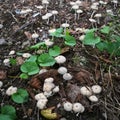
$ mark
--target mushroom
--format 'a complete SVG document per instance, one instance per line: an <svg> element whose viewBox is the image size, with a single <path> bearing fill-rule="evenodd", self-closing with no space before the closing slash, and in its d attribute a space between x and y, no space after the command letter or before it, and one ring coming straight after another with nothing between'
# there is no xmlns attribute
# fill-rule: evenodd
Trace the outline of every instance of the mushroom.
<svg viewBox="0 0 120 120"><path fill-rule="evenodd" d="M73 5L72 8L73 9L75 10L75 21L76 19L76 12L78 8L79 10L79 6L77 5Z"/></svg>
<svg viewBox="0 0 120 120"><path fill-rule="evenodd" d="M55 80L51 77L47 78L46 78L44 82L49 83L51 83Z"/></svg>
<svg viewBox="0 0 120 120"><path fill-rule="evenodd" d="M1 80L0 83L0 89L3 85L3 82Z"/></svg>
<svg viewBox="0 0 120 120"><path fill-rule="evenodd" d="M48 71L47 69L42 69L39 71L39 75L40 74L44 73Z"/></svg>
<svg viewBox="0 0 120 120"><path fill-rule="evenodd" d="M80 9L79 8L76 12L78 13L78 20L80 15L80 14L84 12Z"/></svg>
<svg viewBox="0 0 120 120"><path fill-rule="evenodd" d="M118 4L118 0L112 0L111 2L115 3L114 4L114 10L116 8Z"/></svg>
<svg viewBox="0 0 120 120"><path fill-rule="evenodd" d="M35 100L37 100L37 101L41 99L47 99L46 96L42 93L37 94L35 96Z"/></svg>
<svg viewBox="0 0 120 120"><path fill-rule="evenodd" d="M45 39L45 45L48 47L52 46L54 43L53 41L50 41L50 39Z"/></svg>
<svg viewBox="0 0 120 120"><path fill-rule="evenodd" d="M36 40L35 41L36 43L38 36L39 38L39 33L38 35L36 32L32 34L32 38Z"/></svg>
<svg viewBox="0 0 120 120"><path fill-rule="evenodd" d="M5 66L9 66L10 64L10 59L7 58L3 60L3 62Z"/></svg>
<svg viewBox="0 0 120 120"><path fill-rule="evenodd" d="M49 24L49 18L54 14L50 13L46 13L45 16L49 17L48 18L47 24Z"/></svg>
<svg viewBox="0 0 120 120"><path fill-rule="evenodd" d="M48 16L44 15L42 17L43 20L48 20L50 18Z"/></svg>
<svg viewBox="0 0 120 120"><path fill-rule="evenodd" d="M94 17L97 18L97 23L100 24L100 19L98 18L102 17L102 14L100 13L96 14L95 13Z"/></svg>
<svg viewBox="0 0 120 120"><path fill-rule="evenodd" d="M67 23L64 23L60 26L64 28L64 33L66 36L66 28L70 27L68 26L70 25L66 22Z"/></svg>
<svg viewBox="0 0 120 120"><path fill-rule="evenodd" d="M54 10L53 9L51 13L53 14L54 17L53 20L54 22L56 18L55 17L58 13L58 11Z"/></svg>
<svg viewBox="0 0 120 120"><path fill-rule="evenodd" d="M37 106L40 110L41 109L45 108L46 105L48 101L47 99L40 99L39 101L38 99Z"/></svg>
<svg viewBox="0 0 120 120"><path fill-rule="evenodd" d="M15 50L11 50L9 53L9 55L14 55L15 54Z"/></svg>
<svg viewBox="0 0 120 120"><path fill-rule="evenodd" d="M43 6L41 5L39 6L35 5L36 8L40 9L40 15L41 13L42 8L43 10Z"/></svg>
<svg viewBox="0 0 120 120"><path fill-rule="evenodd" d="M72 108L75 113L83 113L85 109L83 105L80 103L74 103L73 106L73 108Z"/></svg>
<svg viewBox="0 0 120 120"><path fill-rule="evenodd" d="M28 58L32 55L29 53L23 53L22 56L24 58Z"/></svg>
<svg viewBox="0 0 120 120"><path fill-rule="evenodd" d="M9 97L10 96L17 92L17 87L10 86L6 91L6 93Z"/></svg>
<svg viewBox="0 0 120 120"><path fill-rule="evenodd" d="M49 92L55 87L54 83L50 82L45 82L43 86L43 91L45 92Z"/></svg>
<svg viewBox="0 0 120 120"><path fill-rule="evenodd" d="M96 20L91 18L88 20L91 22L92 26L93 29L94 27L94 23L96 28L97 28L96 21Z"/></svg>
<svg viewBox="0 0 120 120"><path fill-rule="evenodd" d="M55 86L55 88L51 91L54 93L55 93L59 92L60 88L59 90L59 86Z"/></svg>
<svg viewBox="0 0 120 120"><path fill-rule="evenodd" d="M92 91L90 87L86 86L84 86L80 88L80 90L81 94L87 96L91 96L92 95Z"/></svg>
<svg viewBox="0 0 120 120"><path fill-rule="evenodd" d="M98 102L98 98L94 95L93 95L89 97L89 100L92 102Z"/></svg>
<svg viewBox="0 0 120 120"><path fill-rule="evenodd" d="M47 12L47 9L49 2L48 0L42 0L42 4L46 7L45 8Z"/></svg>
<svg viewBox="0 0 120 120"><path fill-rule="evenodd" d="M102 90L101 86L97 85L93 85L91 88L93 92L93 93L98 94L102 91Z"/></svg>
<svg viewBox="0 0 120 120"><path fill-rule="evenodd" d="M67 68L65 67L59 67L58 69L58 73L63 75L63 74L67 73Z"/></svg>
<svg viewBox="0 0 120 120"><path fill-rule="evenodd" d="M52 96L52 91L46 92L45 90L44 94L47 98L51 96Z"/></svg>
<svg viewBox="0 0 120 120"><path fill-rule="evenodd" d="M66 58L62 55L58 55L60 56L55 57L56 63L61 64L66 62Z"/></svg>
<svg viewBox="0 0 120 120"><path fill-rule="evenodd" d="M66 73L63 75L63 79L66 80L71 80L72 79L72 75L70 73Z"/></svg>
<svg viewBox="0 0 120 120"><path fill-rule="evenodd" d="M72 107L73 107L72 103L71 103L67 101L68 102L64 102L63 105L65 111L72 111Z"/></svg>

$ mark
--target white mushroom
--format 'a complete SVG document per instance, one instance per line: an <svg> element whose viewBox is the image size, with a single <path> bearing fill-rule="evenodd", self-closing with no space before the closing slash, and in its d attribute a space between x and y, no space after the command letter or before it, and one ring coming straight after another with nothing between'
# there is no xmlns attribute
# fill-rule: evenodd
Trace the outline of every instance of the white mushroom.
<svg viewBox="0 0 120 120"><path fill-rule="evenodd" d="M102 14L100 13L96 14L95 13L94 17L97 18L97 23L99 24L100 23L100 19L98 18L102 17Z"/></svg>
<svg viewBox="0 0 120 120"><path fill-rule="evenodd" d="M89 100L92 102L98 102L98 98L94 95L93 95L89 97Z"/></svg>
<svg viewBox="0 0 120 120"><path fill-rule="evenodd" d="M44 94L47 98L51 96L52 96L52 91L46 92L45 90Z"/></svg>
<svg viewBox="0 0 120 120"><path fill-rule="evenodd" d="M61 64L66 62L66 58L62 55L58 55L60 56L55 57L56 63Z"/></svg>
<svg viewBox="0 0 120 120"><path fill-rule="evenodd" d="M44 82L49 83L51 83L55 80L51 77L47 78L44 80Z"/></svg>
<svg viewBox="0 0 120 120"><path fill-rule="evenodd" d="M72 111L72 107L73 107L72 103L69 102L65 102L64 104L63 102L63 106L65 111Z"/></svg>
<svg viewBox="0 0 120 120"><path fill-rule="evenodd" d="M84 86L80 88L80 91L82 95L88 96L92 95L92 91L90 87L86 86Z"/></svg>
<svg viewBox="0 0 120 120"><path fill-rule="evenodd" d="M93 92L93 93L98 94L102 91L102 90L101 86L97 85L93 85L91 88Z"/></svg>
<svg viewBox="0 0 120 120"><path fill-rule="evenodd" d="M22 57L27 58L28 58L32 55L29 53L23 53Z"/></svg>
<svg viewBox="0 0 120 120"><path fill-rule="evenodd" d="M48 47L52 46L54 43L53 41L50 41L50 39L45 39L45 45Z"/></svg>
<svg viewBox="0 0 120 120"><path fill-rule="evenodd" d="M40 74L44 73L48 71L47 69L42 69L39 71L39 75Z"/></svg>
<svg viewBox="0 0 120 120"><path fill-rule="evenodd" d="M35 39L39 37L40 36L36 33L33 33L32 36L33 39Z"/></svg>
<svg viewBox="0 0 120 120"><path fill-rule="evenodd" d="M10 86L6 91L6 93L9 97L10 96L17 92L17 87Z"/></svg>
<svg viewBox="0 0 120 120"><path fill-rule="evenodd" d="M42 0L42 4L46 7L45 8L47 12L47 9L49 2L48 0Z"/></svg>
<svg viewBox="0 0 120 120"><path fill-rule="evenodd" d="M96 20L91 18L88 20L91 22L93 29L94 27L94 23L96 28L97 27L96 22Z"/></svg>
<svg viewBox="0 0 120 120"><path fill-rule="evenodd" d="M47 99L46 96L42 93L37 94L35 96L35 100L37 100L37 101L41 99Z"/></svg>
<svg viewBox="0 0 120 120"><path fill-rule="evenodd" d="M56 16L58 13L58 11L54 10L53 9L51 13L53 14L54 17L53 20L54 22L56 18Z"/></svg>
<svg viewBox="0 0 120 120"><path fill-rule="evenodd" d="M64 33L66 36L66 28L70 27L69 26L69 24L68 23L64 23L60 26L64 28Z"/></svg>
<svg viewBox="0 0 120 120"><path fill-rule="evenodd" d="M63 79L66 80L71 80L72 79L72 75L70 73L66 73L63 75Z"/></svg>
<svg viewBox="0 0 120 120"><path fill-rule="evenodd" d="M76 11L78 15L78 20L80 15L80 14L84 12L80 9L79 9Z"/></svg>
<svg viewBox="0 0 120 120"><path fill-rule="evenodd" d="M43 91L45 92L49 92L55 87L54 83L49 82L45 82L43 86Z"/></svg>
<svg viewBox="0 0 120 120"><path fill-rule="evenodd" d="M43 10L43 6L41 5L39 6L35 5L36 8L40 9L40 15L41 13L42 8Z"/></svg>
<svg viewBox="0 0 120 120"><path fill-rule="evenodd" d="M54 92L52 93L56 93L59 92L60 88L59 90L59 86L54 86L56 87L52 90Z"/></svg>
<svg viewBox="0 0 120 120"><path fill-rule="evenodd" d="M73 5L72 8L73 9L75 10L75 21L76 19L76 12L78 8L79 10L79 6L77 5Z"/></svg>
<svg viewBox="0 0 120 120"><path fill-rule="evenodd" d="M3 62L5 66L9 66L10 64L10 59L6 58L8 59L4 59Z"/></svg>
<svg viewBox="0 0 120 120"><path fill-rule="evenodd" d="M73 111L76 113L83 113L85 109L83 105L80 103L74 103L73 106Z"/></svg>
<svg viewBox="0 0 120 120"><path fill-rule="evenodd" d="M11 50L9 53L9 55L14 55L15 54L15 50Z"/></svg>
<svg viewBox="0 0 120 120"><path fill-rule="evenodd" d="M50 33L50 34L55 32L57 30L55 29L51 29L47 31Z"/></svg>
<svg viewBox="0 0 120 120"><path fill-rule="evenodd" d="M67 73L67 68L65 67L59 67L58 69L58 73L63 75L63 74Z"/></svg>
<svg viewBox="0 0 120 120"><path fill-rule="evenodd" d="M3 85L3 82L1 80L0 83L0 89Z"/></svg>
<svg viewBox="0 0 120 120"><path fill-rule="evenodd" d="M48 100L46 99L40 99L39 101L38 99L37 106L39 109L44 109L46 105Z"/></svg>

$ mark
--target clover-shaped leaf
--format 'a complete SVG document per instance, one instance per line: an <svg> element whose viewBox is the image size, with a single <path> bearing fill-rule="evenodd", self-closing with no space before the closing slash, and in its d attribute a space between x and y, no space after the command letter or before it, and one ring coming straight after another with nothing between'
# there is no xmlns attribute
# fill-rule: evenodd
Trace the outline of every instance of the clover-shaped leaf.
<svg viewBox="0 0 120 120"><path fill-rule="evenodd" d="M49 55L52 56L58 56L59 55L61 50L59 46L55 45L55 46L52 47L54 48L50 48L49 51Z"/></svg>

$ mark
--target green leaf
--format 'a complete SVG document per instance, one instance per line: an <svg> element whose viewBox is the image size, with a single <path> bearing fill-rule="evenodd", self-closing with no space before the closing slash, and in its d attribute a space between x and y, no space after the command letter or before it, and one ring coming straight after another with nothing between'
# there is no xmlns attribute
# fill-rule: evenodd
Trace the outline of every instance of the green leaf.
<svg viewBox="0 0 120 120"><path fill-rule="evenodd" d="M89 32L88 34L87 32L83 41L83 44L86 45L93 45L93 46L100 42L101 41L100 37L96 37L94 36L94 32Z"/></svg>
<svg viewBox="0 0 120 120"><path fill-rule="evenodd" d="M20 78L23 79L28 79L29 76L25 73L21 73L23 74L20 74Z"/></svg>
<svg viewBox="0 0 120 120"><path fill-rule="evenodd" d="M101 51L102 51L106 50L108 46L106 42L98 42L100 43L96 44L96 47Z"/></svg>
<svg viewBox="0 0 120 120"><path fill-rule="evenodd" d="M39 43L38 43L30 47L30 49L39 49L41 45L42 46L45 45L45 42L41 42Z"/></svg>
<svg viewBox="0 0 120 120"><path fill-rule="evenodd" d="M28 96L29 96L28 92L24 89L18 89L17 92L12 95L12 100L17 103L23 103L28 101Z"/></svg>
<svg viewBox="0 0 120 120"><path fill-rule="evenodd" d="M62 35L63 31L63 28L59 28L57 29L56 30L56 31L52 33L50 33L50 36L60 37L64 36Z"/></svg>
<svg viewBox="0 0 120 120"><path fill-rule="evenodd" d="M15 119L11 118L11 116L3 114L0 114L0 120L13 120Z"/></svg>
<svg viewBox="0 0 120 120"><path fill-rule="evenodd" d="M34 55L30 56L30 58L26 61L30 61L35 62L37 60L37 56L35 55Z"/></svg>
<svg viewBox="0 0 120 120"><path fill-rule="evenodd" d="M108 34L110 31L110 27L109 26L105 26L101 28L103 29L100 30L101 33Z"/></svg>
<svg viewBox="0 0 120 120"><path fill-rule="evenodd" d="M9 119L9 116L12 120L16 118L16 111L14 107L10 105L6 105L2 107L1 108L1 113L7 116L3 116ZM0 118L0 120L1 120L1 119Z"/></svg>
<svg viewBox="0 0 120 120"><path fill-rule="evenodd" d="M12 58L10 58L10 64L12 65L16 65L17 62L16 59Z"/></svg>
<svg viewBox="0 0 120 120"><path fill-rule="evenodd" d="M40 66L52 66L56 63L55 62L54 58L47 53L43 53L45 54L41 54L38 58L38 62Z"/></svg>
<svg viewBox="0 0 120 120"><path fill-rule="evenodd" d="M49 49L49 55L52 56L58 56L59 55L61 50L59 46L55 45L54 47Z"/></svg>
<svg viewBox="0 0 120 120"><path fill-rule="evenodd" d="M63 38L65 38L65 44L70 46L74 46L76 43L76 41L74 37L69 35L67 35Z"/></svg>
<svg viewBox="0 0 120 120"><path fill-rule="evenodd" d="M28 61L26 61L26 62L22 64L20 68L22 72L27 73L29 74L27 75L33 75L38 73L39 72L39 68L36 62Z"/></svg>

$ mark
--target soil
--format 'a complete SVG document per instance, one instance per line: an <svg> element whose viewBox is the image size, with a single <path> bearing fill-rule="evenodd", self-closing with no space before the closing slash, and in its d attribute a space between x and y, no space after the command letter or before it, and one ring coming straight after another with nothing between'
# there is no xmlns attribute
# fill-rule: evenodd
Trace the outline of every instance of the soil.
<svg viewBox="0 0 120 120"><path fill-rule="evenodd" d="M90 46L83 46L81 41L79 40L79 36L83 34L79 33L74 30L78 27L83 28L92 28L92 24L88 20L90 17L92 12L89 7L92 3L91 0L88 0L88 2L83 2L83 6L81 8L84 12L81 14L79 19L75 20L74 17L74 12L75 11L71 10L70 1L76 1L74 0L63 0L62 6L59 6L58 0L51 0L49 5L47 11L55 10L60 11L54 22L52 17L47 25L46 20L42 20L42 16L47 12L44 8L38 16L39 10L34 5L42 5L40 0L0 0L0 5L1 9L0 14L0 73L0 79L3 83L3 86L0 90L0 100L1 106L6 105L10 105L14 106L17 112L17 120L47 120L41 115L40 111L36 106L36 101L34 97L37 93L42 92L42 88L44 83L44 80L49 77L53 77L55 85L59 85L60 91L56 94L48 98L48 102L46 108L54 108L53 111L58 114L58 120L64 117L68 120L120 120L120 57L113 57L111 60L107 52L102 53L97 49ZM58 74L57 70L60 65L56 64L53 66L48 68L47 67L48 71L42 74L38 74L30 77L26 80L22 80L19 76L21 73L19 64L15 65L5 66L3 60L11 57L8 53L12 50L23 53L28 52L34 55L37 51L29 50L28 47L42 41L46 38L51 38L48 34L48 30L52 28L60 28L61 24L66 22L70 24L69 28L70 32L77 40L77 44L73 47L67 47L61 43L61 39L57 39L59 40L54 43L61 46L63 52L61 54L65 56L67 60L62 66L65 66L72 75L73 76L72 80L68 81L67 82L63 80L62 76ZM10 97L5 94L6 90L9 86L15 86L18 88L23 88L27 90L29 94L29 98L28 102L22 104L18 104L13 102ZM120 5L119 2L115 8L114 5L110 0L103 0L109 3L104 6L101 5L97 11L99 14L99 12L104 16L100 18L100 23L96 25L98 28L115 20L105 15L107 9L112 9L114 14L119 18ZM97 95L99 101L94 103L88 100L88 98L80 94L78 90L78 86L91 86L97 84L102 87L102 92ZM69 101L73 103L78 102L82 103L85 107L84 113L66 112L63 108L62 103L65 101ZM25 14L21 14L19 13L21 9L25 9L28 8L32 9L32 12ZM31 36L34 32L38 33L40 37L36 40L32 40ZM16 58L21 57L14 53L11 58ZM21 60L25 60L22 57Z"/></svg>

